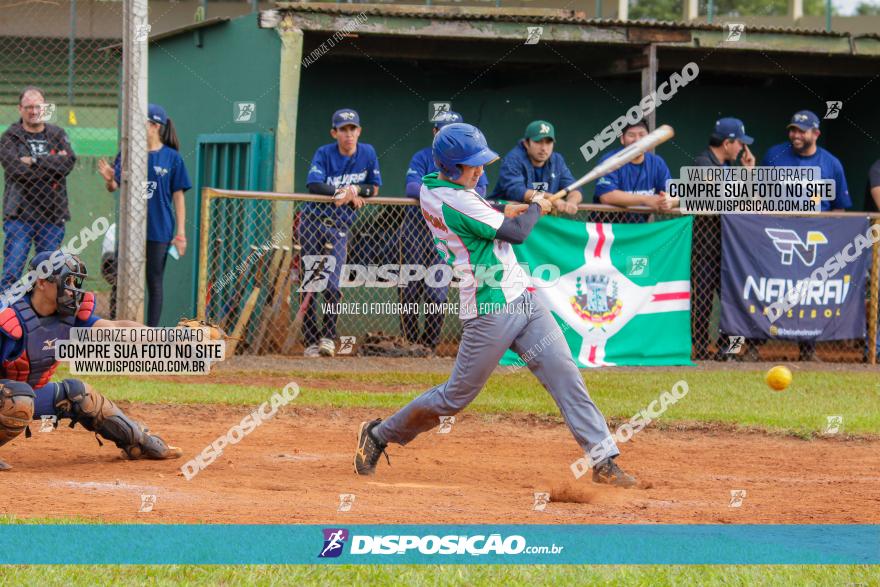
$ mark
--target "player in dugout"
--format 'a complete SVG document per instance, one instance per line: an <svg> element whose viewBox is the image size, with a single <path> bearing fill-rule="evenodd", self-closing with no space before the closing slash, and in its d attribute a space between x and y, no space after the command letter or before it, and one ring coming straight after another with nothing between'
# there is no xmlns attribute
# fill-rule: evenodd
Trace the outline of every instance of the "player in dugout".
<svg viewBox="0 0 880 587"><path fill-rule="evenodd" d="M646 206L657 212L667 211L679 205L679 200L668 195L665 191L667 181L672 178L667 164L661 157L650 152L646 152L627 164L599 179L596 183L593 202L622 207ZM648 135L649 129L646 121L642 120L624 127L620 140L622 147L614 150L602 157L600 163L618 152ZM631 213L624 216L618 221L629 222L644 222L648 219L646 214Z"/></svg>
<svg viewBox="0 0 880 587"><path fill-rule="evenodd" d="M817 144L821 134L819 117L810 110L800 110L793 115L787 127L788 141L770 147L761 161L761 166L800 167L820 167L821 179L832 179L835 183L835 197L833 201L821 200L821 211L826 212L833 209L842 210L851 208L852 204L843 167L839 159ZM816 352L816 344L815 339L799 340L799 361L816 362L820 360Z"/></svg>
<svg viewBox="0 0 880 587"><path fill-rule="evenodd" d="M693 310L691 314L695 360L726 360L737 355L725 353L728 339L725 333L709 333L715 294L720 297L721 260L721 215L695 215L693 234L699 236L699 240L695 239L692 249ZM744 123L739 118L725 117L717 120L710 136L707 148L694 159L693 165L700 167L727 167L739 164L750 169L755 166L755 158L749 147L755 140L746 134ZM752 341L747 341L745 356L750 361L758 360L757 350ZM709 352L711 338L715 338L717 351L714 355Z"/></svg>
<svg viewBox="0 0 880 587"><path fill-rule="evenodd" d="M537 120L530 123L525 130L524 137L503 159L499 173L499 177L491 198L528 203L548 193L552 194L575 181L562 155L554 150L556 137L554 127L549 121ZM554 201L552 205L556 212L573 215L577 212L577 206L583 200L580 190L573 190L565 198Z"/></svg>
<svg viewBox="0 0 880 587"><path fill-rule="evenodd" d="M332 114L330 135L335 141L320 147L314 153L306 180L309 193L334 196L333 203L307 202L300 207L299 228L299 240L302 257L330 255L335 258L335 267L329 274L326 288L323 292L325 307L332 308L341 302L342 295L339 284L342 267L346 263L349 233L365 198L377 196L382 183L377 155L372 145L358 142L362 131L358 112L349 108L343 108ZM310 358L336 356L337 314L332 311L325 312L319 328L316 305L312 303L307 307L303 319L304 356ZM312 267L305 271L315 271Z"/></svg>
<svg viewBox="0 0 880 587"><path fill-rule="evenodd" d="M437 253L432 236L423 217L420 206L407 206L404 210L404 217L401 224L400 237L401 256L404 264L419 264L427 269L443 263ZM424 329L420 330L418 313L401 313L401 324L404 337L410 342L422 345L434 354L440 338L445 316L443 311L426 311ZM413 155L406 173L406 196L418 200L424 176L437 171L432 155L432 147L428 146L420 150ZM409 281L401 291L401 301L406 304L420 304L424 302L440 305L447 301L448 285L430 285L426 279ZM438 116L434 122L432 131L434 136L446 125L458 122L464 122L462 117L458 112L448 111ZM485 196L488 185L486 174L480 176L474 190L481 196ZM440 280L438 275L434 275L433 283Z"/></svg>
<svg viewBox="0 0 880 587"><path fill-rule="evenodd" d="M142 324L126 320L105 320L94 314L95 295L81 289L87 274L86 267L78 257L58 251L46 251L36 255L30 263L32 277L43 264L45 280L37 276L27 294L0 312L0 447L24 432L29 436L28 422L46 417L53 419L56 427L59 419L71 419L71 427L78 423L88 430L116 444L128 459L173 459L181 456L181 449L168 445L159 437L150 433L144 425L128 416L109 399L81 380L69 378L59 382L49 382L56 369L55 346L56 341L70 340L70 328L118 328L129 327L144 328ZM0 460L0 471L13 468Z"/></svg>

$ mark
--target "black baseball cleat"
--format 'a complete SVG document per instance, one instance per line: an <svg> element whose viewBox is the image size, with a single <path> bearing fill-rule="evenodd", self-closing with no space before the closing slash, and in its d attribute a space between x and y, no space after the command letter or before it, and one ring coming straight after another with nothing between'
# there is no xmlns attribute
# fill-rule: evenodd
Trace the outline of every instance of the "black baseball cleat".
<svg viewBox="0 0 880 587"><path fill-rule="evenodd" d="M616 463L614 458L610 458L593 468L592 479L594 483L608 484L619 487L628 488L637 484L637 480L632 476L623 471Z"/></svg>
<svg viewBox="0 0 880 587"><path fill-rule="evenodd" d="M357 475L373 475L380 456L384 454L390 466L390 460L385 449L387 445L375 439L370 431L381 422L381 418L375 420L361 423L357 436L357 446L354 459L355 471Z"/></svg>

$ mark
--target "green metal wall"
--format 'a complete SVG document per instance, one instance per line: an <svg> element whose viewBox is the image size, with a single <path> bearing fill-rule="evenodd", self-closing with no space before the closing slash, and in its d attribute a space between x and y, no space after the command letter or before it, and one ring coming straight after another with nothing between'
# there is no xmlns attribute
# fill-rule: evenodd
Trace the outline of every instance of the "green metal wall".
<svg viewBox="0 0 880 587"><path fill-rule="evenodd" d="M181 151L194 185L196 181L196 143L198 135L228 133L273 133L277 118L280 42L275 31L258 29L253 15L151 43L149 58L149 99L164 106L176 125L181 143ZM197 281L198 237L196 221L200 204L200 195L194 189L186 193L187 211L187 237L189 248L185 256L178 261L169 258L165 278L165 295L161 325L174 324L181 315L193 315ZM235 102L253 102L257 105L255 121L251 123L235 123Z"/></svg>

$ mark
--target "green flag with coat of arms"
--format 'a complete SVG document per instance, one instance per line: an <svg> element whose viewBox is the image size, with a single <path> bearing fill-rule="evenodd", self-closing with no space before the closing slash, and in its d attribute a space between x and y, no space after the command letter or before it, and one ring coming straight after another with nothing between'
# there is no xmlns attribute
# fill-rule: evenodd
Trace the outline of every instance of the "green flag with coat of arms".
<svg viewBox="0 0 880 587"><path fill-rule="evenodd" d="M552 313L559 324L578 367L596 367L618 365L690 365L691 343L690 318L690 257L692 233L692 217L637 224L587 223L549 216L541 219L524 244L513 247L519 262L529 265L532 285L539 299ZM550 278L545 271L531 271L544 263L559 266L560 279L553 285L540 278ZM522 360L509 350L502 359L501 364L522 364Z"/></svg>

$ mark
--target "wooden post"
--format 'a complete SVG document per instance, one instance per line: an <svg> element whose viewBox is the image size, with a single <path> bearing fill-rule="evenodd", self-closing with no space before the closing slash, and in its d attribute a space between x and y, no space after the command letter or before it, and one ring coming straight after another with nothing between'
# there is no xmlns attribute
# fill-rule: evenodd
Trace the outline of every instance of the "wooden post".
<svg viewBox="0 0 880 587"><path fill-rule="evenodd" d="M642 68L641 75L641 93L643 97L656 91L656 80L658 65L656 49L656 44L651 44L642 49L646 58L646 65ZM656 129L656 115L654 110L648 116L646 120L651 130Z"/></svg>
<svg viewBox="0 0 880 587"><path fill-rule="evenodd" d="M200 238L198 270L197 307L197 317L202 320L206 320L206 303L208 263L208 247L210 227L210 210L211 200L213 196L213 190L207 187L202 189L201 214L199 233Z"/></svg>

